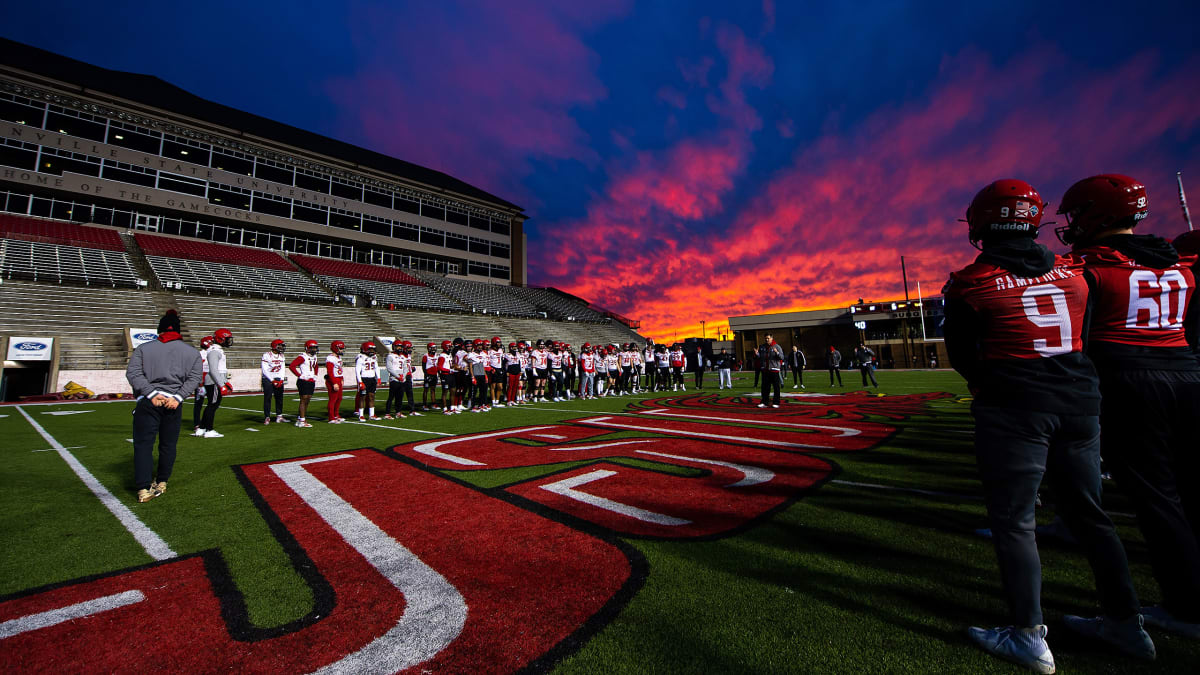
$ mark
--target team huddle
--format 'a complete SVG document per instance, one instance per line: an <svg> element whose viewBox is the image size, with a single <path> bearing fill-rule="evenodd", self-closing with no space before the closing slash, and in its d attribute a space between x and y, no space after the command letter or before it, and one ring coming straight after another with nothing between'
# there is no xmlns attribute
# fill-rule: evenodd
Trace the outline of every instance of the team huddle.
<svg viewBox="0 0 1200 675"><path fill-rule="evenodd" d="M542 402L556 402L659 391L687 389L683 379L686 356L680 343L669 347L649 341L643 348L633 343L600 345L584 344L577 355L570 344L552 340L510 342L505 350L500 336L490 340L457 338L439 343L428 342L425 355L414 355L412 341L395 339L381 364L374 341L362 342L352 366L345 357L346 342L334 340L323 362L319 359L320 345L314 340L306 341L303 353L288 361L285 341L276 338L262 357L263 424L289 422L283 412L286 371L295 376L300 402L295 426L310 429L307 412L319 378L324 382L328 396L326 421L333 424L343 423L342 404L346 382L357 383L353 415L359 422L398 419L434 411L449 415ZM221 329L200 341L203 373L202 386L195 392L194 435L209 438L223 437L213 426L222 398L232 393L224 350L232 345L234 335L227 329ZM389 391L381 415L377 415L376 395L384 383ZM414 384L416 374L421 374L422 392L420 407L415 403Z"/></svg>

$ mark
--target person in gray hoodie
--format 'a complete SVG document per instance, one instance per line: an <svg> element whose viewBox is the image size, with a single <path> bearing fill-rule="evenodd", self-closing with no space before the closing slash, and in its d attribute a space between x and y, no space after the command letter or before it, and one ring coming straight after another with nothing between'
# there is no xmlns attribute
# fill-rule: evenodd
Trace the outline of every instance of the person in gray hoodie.
<svg viewBox="0 0 1200 675"><path fill-rule="evenodd" d="M180 406L185 397L195 392L201 381L202 367L199 352L181 340L179 315L173 310L168 310L159 323L157 340L145 343L135 349L127 367L126 376L137 399L133 416L134 469L138 502L146 502L164 493L173 468L182 418ZM154 441L157 437L159 444L159 459L156 473L152 473Z"/></svg>

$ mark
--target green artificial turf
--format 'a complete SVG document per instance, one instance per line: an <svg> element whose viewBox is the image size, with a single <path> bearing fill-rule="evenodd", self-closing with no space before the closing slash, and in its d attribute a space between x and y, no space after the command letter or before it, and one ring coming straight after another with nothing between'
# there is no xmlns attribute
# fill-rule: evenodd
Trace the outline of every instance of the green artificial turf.
<svg viewBox="0 0 1200 675"><path fill-rule="evenodd" d="M792 672L1020 672L967 644L966 625L1004 625L1006 612L990 541L973 533L985 525L973 453L969 403L963 382L953 372L878 372L882 394L946 392L952 395L929 403L922 414L891 422L899 431L877 448L857 452L811 453L838 465L834 480L739 534L703 541L628 540L648 561L646 582L612 621L556 667L563 673ZM176 468L165 497L137 505L132 481L131 404L122 402L23 407L179 555L219 549L245 599L252 624L268 628L296 620L312 610L314 600L232 469L237 465L367 447L383 450L396 444L442 438L405 429L461 434L556 422L625 410L632 398L542 404L481 414L433 415L368 425L314 423L314 429L262 424L260 397L227 398L217 420L225 439L181 438ZM149 556L98 501L14 407L2 407L0 425L4 460L0 467L0 596L152 562ZM1061 623L1062 614L1097 612L1090 572L1082 554L1065 544L1043 544L1044 604L1059 672L1187 672L1200 656L1200 644L1154 632L1160 661L1147 668L1071 638ZM1124 497L1110 482L1104 495L1128 549L1137 587L1144 603L1158 600L1143 544ZM584 463L562 463L500 470L444 472L449 477L486 489L525 481ZM857 372L843 372L846 388L829 388L821 371L809 374L807 393L857 391ZM693 476L696 470L644 460L615 458L621 464ZM734 395L750 395L753 375L738 374ZM314 414L323 417L324 401L313 401ZM713 376L703 393L719 393ZM1049 509L1039 512L1039 522L1053 519ZM85 410L83 414L56 416L46 413ZM287 410L294 415L295 397L287 396ZM635 435L617 431L602 440Z"/></svg>

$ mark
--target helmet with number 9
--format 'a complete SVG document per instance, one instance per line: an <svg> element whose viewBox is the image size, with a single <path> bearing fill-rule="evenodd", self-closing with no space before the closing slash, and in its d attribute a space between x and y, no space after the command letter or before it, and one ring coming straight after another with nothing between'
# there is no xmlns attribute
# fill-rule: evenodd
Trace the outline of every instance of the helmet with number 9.
<svg viewBox="0 0 1200 675"><path fill-rule="evenodd" d="M1102 174L1083 179L1072 185L1064 195L1057 213L1065 215L1068 225L1056 229L1056 234L1063 243L1071 246L1088 243L1099 233L1108 229L1132 228L1148 216L1148 201L1145 186L1131 177L1118 174Z"/></svg>
<svg viewBox="0 0 1200 675"><path fill-rule="evenodd" d="M1035 188L1025 181L1013 179L1002 179L989 184L977 193L966 212L969 240L977 249L980 242L990 237L1001 237L1026 236L1036 238L1046 204Z"/></svg>

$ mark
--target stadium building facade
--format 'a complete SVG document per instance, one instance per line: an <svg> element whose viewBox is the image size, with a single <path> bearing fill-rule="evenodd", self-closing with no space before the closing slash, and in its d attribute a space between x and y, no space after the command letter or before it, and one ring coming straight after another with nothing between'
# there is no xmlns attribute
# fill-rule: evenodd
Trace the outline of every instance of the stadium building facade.
<svg viewBox="0 0 1200 675"><path fill-rule="evenodd" d="M0 39L0 211L133 229L300 254L451 275L502 284L525 284L527 270L522 208L446 174L202 99L155 77L107 70L9 40Z"/></svg>

